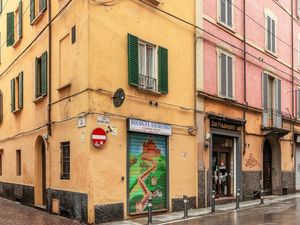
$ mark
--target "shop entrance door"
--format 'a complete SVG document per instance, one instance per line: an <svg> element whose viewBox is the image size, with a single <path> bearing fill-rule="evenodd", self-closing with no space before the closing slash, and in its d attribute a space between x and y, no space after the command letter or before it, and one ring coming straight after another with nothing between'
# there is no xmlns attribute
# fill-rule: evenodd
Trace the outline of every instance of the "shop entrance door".
<svg viewBox="0 0 300 225"><path fill-rule="evenodd" d="M234 193L234 163L233 138L229 138L220 136L214 136L213 139L212 165L213 178L212 183L213 181L213 189L216 193L216 198L232 197Z"/></svg>
<svg viewBox="0 0 300 225"><path fill-rule="evenodd" d="M268 140L266 140L264 144L263 157L263 184L264 190L266 194L272 194L272 149L270 144Z"/></svg>

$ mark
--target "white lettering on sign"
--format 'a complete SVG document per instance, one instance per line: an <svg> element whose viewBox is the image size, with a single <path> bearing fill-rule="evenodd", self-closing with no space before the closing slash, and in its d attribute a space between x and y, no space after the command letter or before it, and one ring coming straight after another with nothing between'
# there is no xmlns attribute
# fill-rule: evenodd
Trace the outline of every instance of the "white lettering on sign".
<svg viewBox="0 0 300 225"><path fill-rule="evenodd" d="M168 136L172 135L172 127L171 125L158 123L147 121L133 119L129 119L129 130L132 131L146 133L164 135Z"/></svg>
<svg viewBox="0 0 300 225"><path fill-rule="evenodd" d="M86 126L86 118L84 117L79 117L78 120L78 128L81 128Z"/></svg>
<svg viewBox="0 0 300 225"><path fill-rule="evenodd" d="M100 115L100 116L97 117L97 123L102 124L109 125L110 123L110 118L105 116Z"/></svg>
<svg viewBox="0 0 300 225"><path fill-rule="evenodd" d="M92 135L92 138L96 140L106 140L106 136L104 135Z"/></svg>

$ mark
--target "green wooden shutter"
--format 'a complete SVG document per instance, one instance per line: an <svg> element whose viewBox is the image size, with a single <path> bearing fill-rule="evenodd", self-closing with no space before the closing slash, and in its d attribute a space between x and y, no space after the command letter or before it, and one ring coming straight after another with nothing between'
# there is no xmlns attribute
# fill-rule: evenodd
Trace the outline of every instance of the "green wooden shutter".
<svg viewBox="0 0 300 225"><path fill-rule="evenodd" d="M23 108L23 73L22 71L19 75L19 89L18 91L19 97L18 105L19 104L18 106L20 110L21 109Z"/></svg>
<svg viewBox="0 0 300 225"><path fill-rule="evenodd" d="M0 13L2 13L3 9L3 0L0 0Z"/></svg>
<svg viewBox="0 0 300 225"><path fill-rule="evenodd" d="M7 45L8 47L13 45L14 43L14 12L9 12L11 13L7 13Z"/></svg>
<svg viewBox="0 0 300 225"><path fill-rule="evenodd" d="M263 117L263 126L266 127L268 126L269 116L269 90L268 79L268 75L264 73L262 73L262 99Z"/></svg>
<svg viewBox="0 0 300 225"><path fill-rule="evenodd" d="M41 59L41 74L40 72L41 76L41 93L42 95L46 95L47 93L47 52L46 52L42 54Z"/></svg>
<svg viewBox="0 0 300 225"><path fill-rule="evenodd" d="M128 78L129 84L136 86L138 86L139 76L139 70L138 51L138 38L130 34L128 34Z"/></svg>
<svg viewBox="0 0 300 225"><path fill-rule="evenodd" d="M30 22L32 23L34 21L35 17L35 0L30 0Z"/></svg>
<svg viewBox="0 0 300 225"><path fill-rule="evenodd" d="M18 20L19 18L18 24L19 22L18 27L19 36L20 40L22 38L22 34L23 28L22 29L23 19L23 14L22 10L23 12L22 7L23 9L22 4L22 0L20 0L19 5L18 14L19 12L18 17L19 17Z"/></svg>
<svg viewBox="0 0 300 225"><path fill-rule="evenodd" d="M168 49L164 48L159 46L158 51L158 80L159 84L158 89L159 87L159 92L166 94L168 93Z"/></svg>
<svg viewBox="0 0 300 225"><path fill-rule="evenodd" d="M15 111L15 81L13 78L11 81L11 112Z"/></svg>
<svg viewBox="0 0 300 225"><path fill-rule="evenodd" d="M45 0L39 0L40 2L39 8L39 12L42 12L46 10L47 8L47 1Z"/></svg>
<svg viewBox="0 0 300 225"><path fill-rule="evenodd" d="M41 93L40 92L40 82L39 67L39 60L37 57L35 60L35 98L38 98L39 97Z"/></svg>

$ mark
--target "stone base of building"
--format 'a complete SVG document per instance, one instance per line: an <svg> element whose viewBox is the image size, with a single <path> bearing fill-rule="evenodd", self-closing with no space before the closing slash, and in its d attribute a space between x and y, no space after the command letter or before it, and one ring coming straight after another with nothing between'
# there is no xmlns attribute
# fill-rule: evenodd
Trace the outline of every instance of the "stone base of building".
<svg viewBox="0 0 300 225"><path fill-rule="evenodd" d="M34 205L34 187L30 186L17 184L2 182L0 182L0 196L4 198L6 198L10 200L19 202L25 205L32 206Z"/></svg>
<svg viewBox="0 0 300 225"><path fill-rule="evenodd" d="M184 211L184 207L183 198L175 198L177 199L172 199L172 212ZM196 197L188 197L188 209L195 208L196 208Z"/></svg>
<svg viewBox="0 0 300 225"><path fill-rule="evenodd" d="M205 185L205 173L207 172L203 171L198 171L198 207L201 208L205 208L205 188L206 190Z"/></svg>
<svg viewBox="0 0 300 225"><path fill-rule="evenodd" d="M288 194L292 194L296 192L295 187L295 173L293 172L286 171L282 171L281 174L281 178L282 194L284 195Z"/></svg>
<svg viewBox="0 0 300 225"><path fill-rule="evenodd" d="M50 199L58 199L59 201L59 214L62 216L75 220L82 222L87 223L88 219L87 214L88 209L87 208L88 198L87 194L82 193L72 192L60 190L49 189L49 195ZM52 208L51 203L50 206Z"/></svg>
<svg viewBox="0 0 300 225"><path fill-rule="evenodd" d="M124 220L124 204L122 203L116 203L114 204L100 205L96 205L94 209L95 211L95 222L96 224L110 222L116 221L120 221Z"/></svg>
<svg viewBox="0 0 300 225"><path fill-rule="evenodd" d="M257 193L260 191L261 187L262 172L260 171L245 171L243 172L242 173L243 177L242 178L243 188L242 199L245 200L252 200L256 198L258 198L261 196L258 194ZM255 195L256 193L258 195Z"/></svg>

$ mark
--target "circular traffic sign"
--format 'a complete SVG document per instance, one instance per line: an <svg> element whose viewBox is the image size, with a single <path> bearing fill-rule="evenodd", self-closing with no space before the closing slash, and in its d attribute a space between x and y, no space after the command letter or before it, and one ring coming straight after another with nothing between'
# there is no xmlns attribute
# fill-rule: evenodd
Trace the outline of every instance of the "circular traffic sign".
<svg viewBox="0 0 300 225"><path fill-rule="evenodd" d="M97 128L95 129L94 129L91 136L93 145L97 148L100 148L104 146L107 140L107 135L105 130L101 128Z"/></svg>

